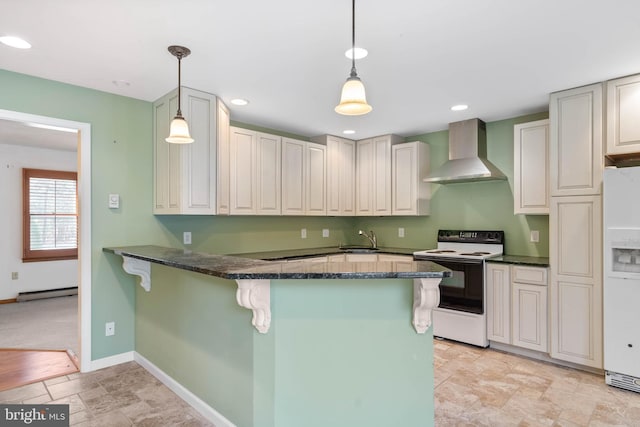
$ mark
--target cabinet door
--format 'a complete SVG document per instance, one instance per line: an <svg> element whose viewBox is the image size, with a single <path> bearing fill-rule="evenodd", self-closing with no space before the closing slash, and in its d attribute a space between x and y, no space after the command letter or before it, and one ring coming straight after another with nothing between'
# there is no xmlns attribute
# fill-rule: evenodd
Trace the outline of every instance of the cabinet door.
<svg viewBox="0 0 640 427"><path fill-rule="evenodd" d="M250 215L256 213L256 140L257 136L256 132L244 129L232 127L231 132L230 161L230 213L234 215Z"/></svg>
<svg viewBox="0 0 640 427"><path fill-rule="evenodd" d="M392 145L392 215L428 215L430 211L430 184L421 180L428 174L429 160L429 145L425 143L415 142Z"/></svg>
<svg viewBox="0 0 640 427"><path fill-rule="evenodd" d="M306 142L287 138L282 138L282 215L304 215L305 211L304 186L305 188L304 172L305 150Z"/></svg>
<svg viewBox="0 0 640 427"><path fill-rule="evenodd" d="M551 196L592 195L601 194L602 171L603 167L602 130L603 113L602 108L602 84L597 84L579 88L551 94L550 101L550 166Z"/></svg>
<svg viewBox="0 0 640 427"><path fill-rule="evenodd" d="M550 251L551 279L550 284L551 356L558 359L602 369L602 233L601 196L575 196L573 197L552 197L550 217Z"/></svg>
<svg viewBox="0 0 640 427"><path fill-rule="evenodd" d="M487 336L489 340L507 344L511 344L511 297L510 268L508 264L486 263L486 285L487 299L486 303L487 317Z"/></svg>
<svg viewBox="0 0 640 427"><path fill-rule="evenodd" d="M257 206L256 213L260 215L280 215L281 211L281 137L263 133L257 133L256 163L257 169L256 173L257 177Z"/></svg>
<svg viewBox="0 0 640 427"><path fill-rule="evenodd" d="M514 130L514 214L549 214L549 164L548 160L549 140L549 120L542 120L533 122L515 125Z"/></svg>
<svg viewBox="0 0 640 427"><path fill-rule="evenodd" d="M217 98L213 95L187 88L182 88L183 112L188 123L194 142L180 147L183 162L182 167L182 213L191 214L216 214L216 174L213 168L217 163L217 148L216 144L217 136L216 123L217 107Z"/></svg>
<svg viewBox="0 0 640 427"><path fill-rule="evenodd" d="M339 215L352 216L356 214L356 205L355 201L356 187L356 142L351 140L340 139L340 162L339 166L340 174L340 181L339 190L340 204Z"/></svg>
<svg viewBox="0 0 640 427"><path fill-rule="evenodd" d="M218 98L217 107L217 143L218 147L217 168L217 213L221 215L228 215L230 212L230 147L230 118L228 109Z"/></svg>
<svg viewBox="0 0 640 427"><path fill-rule="evenodd" d="M547 324L547 286L534 285L514 282L512 284L512 323L513 345L546 353L548 351Z"/></svg>
<svg viewBox="0 0 640 427"><path fill-rule="evenodd" d="M170 121L171 119L170 114L169 96L165 96L154 103L154 126L153 130L154 136L154 201L153 210L154 214L170 213L168 207L169 166L169 145L164 139L169 132Z"/></svg>
<svg viewBox="0 0 640 427"><path fill-rule="evenodd" d="M305 182L305 215L326 215L326 146L312 143L306 143L305 152L305 166L304 170Z"/></svg>
<svg viewBox="0 0 640 427"><path fill-rule="evenodd" d="M614 80L607 82L607 134L606 153L612 155L634 153L640 152L640 111L640 75L635 75Z"/></svg>
<svg viewBox="0 0 640 427"><path fill-rule="evenodd" d="M374 156L373 173L373 215L379 216L384 215L391 215L392 210L391 205L391 141L389 136L375 137L373 143Z"/></svg>
<svg viewBox="0 0 640 427"><path fill-rule="evenodd" d="M357 158L356 175L357 175L356 182L356 196L357 200L356 205L356 215L369 216L373 215L373 188L374 184L373 180L374 168L373 170L374 154L374 150L373 139L365 139L357 142L357 150L356 154Z"/></svg>

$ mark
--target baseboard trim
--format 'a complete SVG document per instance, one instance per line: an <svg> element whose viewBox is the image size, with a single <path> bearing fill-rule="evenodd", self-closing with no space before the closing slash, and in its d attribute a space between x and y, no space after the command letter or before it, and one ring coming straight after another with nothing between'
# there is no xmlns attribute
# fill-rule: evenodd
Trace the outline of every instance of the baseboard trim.
<svg viewBox="0 0 640 427"><path fill-rule="evenodd" d="M134 354L133 350L128 352L122 353L90 361L91 365L90 371L93 371L120 364L130 362L134 360Z"/></svg>
<svg viewBox="0 0 640 427"><path fill-rule="evenodd" d="M218 427L237 427L233 423L213 408L163 371L153 363L137 352L133 352L135 361L143 367L161 382L175 393L196 410L204 417Z"/></svg>

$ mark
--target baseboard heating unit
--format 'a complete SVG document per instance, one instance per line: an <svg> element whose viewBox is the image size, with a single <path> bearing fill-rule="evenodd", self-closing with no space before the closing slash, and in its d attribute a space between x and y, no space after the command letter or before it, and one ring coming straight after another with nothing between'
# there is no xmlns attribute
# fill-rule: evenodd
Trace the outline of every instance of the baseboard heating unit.
<svg viewBox="0 0 640 427"><path fill-rule="evenodd" d="M640 379L629 375L621 374L609 371L605 371L605 378L606 384L620 388L640 393Z"/></svg>
<svg viewBox="0 0 640 427"><path fill-rule="evenodd" d="M40 299L59 297L65 296L78 295L78 286L75 287L61 288L57 289L37 291L25 292L19 293L16 299L17 302L22 302Z"/></svg>

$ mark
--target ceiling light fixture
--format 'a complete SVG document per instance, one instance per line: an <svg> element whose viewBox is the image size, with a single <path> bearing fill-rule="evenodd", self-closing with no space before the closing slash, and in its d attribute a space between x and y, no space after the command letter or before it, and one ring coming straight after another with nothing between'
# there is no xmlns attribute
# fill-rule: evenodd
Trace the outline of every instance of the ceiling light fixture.
<svg viewBox="0 0 640 427"><path fill-rule="evenodd" d="M368 55L368 51L366 49L358 47L348 49L345 53L345 56L350 59L360 59L364 58Z"/></svg>
<svg viewBox="0 0 640 427"><path fill-rule="evenodd" d="M236 99L231 99L231 104L238 106L245 106L249 104L249 101L245 99L239 98L234 98Z"/></svg>
<svg viewBox="0 0 640 427"><path fill-rule="evenodd" d="M0 42L8 46L20 49L27 49L31 48L31 44L26 41L25 40L18 37L12 36L4 36L0 37Z"/></svg>
<svg viewBox="0 0 640 427"><path fill-rule="evenodd" d="M25 122L25 125L30 127L42 129L58 131L72 133L78 133L78 129L57 126L45 124L30 122Z"/></svg>
<svg viewBox="0 0 640 427"><path fill-rule="evenodd" d="M355 54L352 60L352 66L350 75L343 86L339 105L335 107L335 111L340 114L347 115L361 115L369 113L372 109L371 105L367 104L364 86L357 74L355 63ZM355 0L352 0L352 50L355 50Z"/></svg>
<svg viewBox="0 0 640 427"><path fill-rule="evenodd" d="M354 134L357 132L354 130L345 130L344 129L343 134L350 135Z"/></svg>
<svg viewBox="0 0 640 427"><path fill-rule="evenodd" d="M187 122L182 115L181 110L181 59L187 56L192 52L188 48L174 45L168 47L168 51L173 55L178 58L178 106L176 115L170 125L170 135L165 140L170 143L181 144L186 144L191 143L195 140L190 136Z"/></svg>
<svg viewBox="0 0 640 427"><path fill-rule="evenodd" d="M462 104L458 104L460 105L455 105L451 107L451 111L463 111L467 109L468 109L468 105Z"/></svg>

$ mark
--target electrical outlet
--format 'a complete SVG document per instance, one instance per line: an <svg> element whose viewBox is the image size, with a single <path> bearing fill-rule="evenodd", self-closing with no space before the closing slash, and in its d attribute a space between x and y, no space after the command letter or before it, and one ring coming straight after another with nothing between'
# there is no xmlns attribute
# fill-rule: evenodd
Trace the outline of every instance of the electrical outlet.
<svg viewBox="0 0 640 427"><path fill-rule="evenodd" d="M111 336L115 335L115 322L109 322L105 323L105 336Z"/></svg>
<svg viewBox="0 0 640 427"><path fill-rule="evenodd" d="M301 237L302 239L306 239L307 237L307 230L308 229L305 228L301 229Z"/></svg>
<svg viewBox="0 0 640 427"><path fill-rule="evenodd" d="M190 245L192 242L192 236L191 232L184 232L183 235L183 243L186 245Z"/></svg>
<svg viewBox="0 0 640 427"><path fill-rule="evenodd" d="M18 272L12 272L11 275L11 279L14 280L18 280L19 276Z"/></svg>
<svg viewBox="0 0 640 427"><path fill-rule="evenodd" d="M328 238L330 233L329 234L329 229L323 229L322 232L322 237L324 238Z"/></svg>
<svg viewBox="0 0 640 427"><path fill-rule="evenodd" d="M400 238L404 238L405 236L405 229L403 227L399 227L398 230L398 237Z"/></svg>
<svg viewBox="0 0 640 427"><path fill-rule="evenodd" d="M530 242L537 243L539 242L539 231L537 230L531 230L530 233Z"/></svg>

